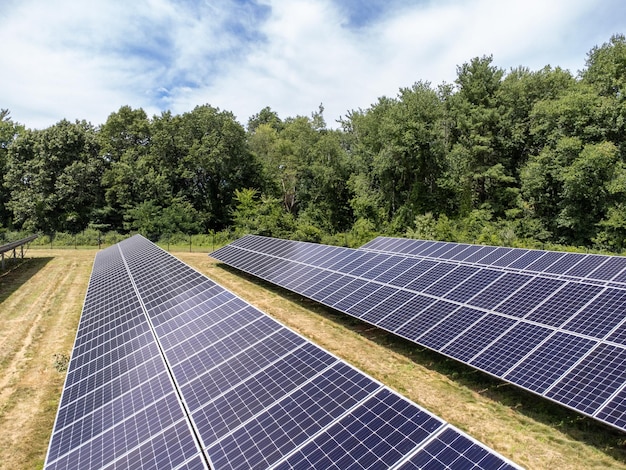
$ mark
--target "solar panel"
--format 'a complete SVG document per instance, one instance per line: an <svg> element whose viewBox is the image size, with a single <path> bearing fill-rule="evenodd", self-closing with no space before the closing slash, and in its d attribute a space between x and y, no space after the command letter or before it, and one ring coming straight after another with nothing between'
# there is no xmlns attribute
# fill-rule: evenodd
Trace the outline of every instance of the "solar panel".
<svg viewBox="0 0 626 470"><path fill-rule="evenodd" d="M163 469L338 468L394 468L430 450L434 442L467 442L467 447L454 447L458 467L470 462L478 468L512 468L516 466L448 424L300 336L138 235L97 253L44 468L156 468ZM227 251L256 272L267 272L287 265L287 261L258 255L252 260L232 249ZM307 252L300 247L276 243L271 248L276 253L307 259ZM257 239L246 241L258 247Z"/></svg>
<svg viewBox="0 0 626 470"><path fill-rule="evenodd" d="M313 256L300 265L301 280L297 286L277 282L282 286L512 383L622 430L626 430L626 404L619 401L621 396L626 398L626 285L620 284L626 264L626 258L489 247L379 237L358 250L337 247L334 251L337 263L321 269ZM246 254L263 259L272 258L293 261L288 254L293 251L319 250L319 245L254 236L247 236L212 254L215 258L244 271ZM265 279L272 279L271 268L262 268L255 274ZM323 279L312 288L307 281L312 272L316 273L311 282ZM347 270L342 262L351 264ZM244 246L254 246L253 251Z"/></svg>
<svg viewBox="0 0 626 470"><path fill-rule="evenodd" d="M522 271L536 273L552 274L563 278L574 277L592 281L599 281L604 285L610 281L618 286L622 285L626 286L626 257L590 254L555 252L548 251L461 244L449 242L436 242L448 247L447 253L458 253L451 257L446 254L429 251L424 248L426 243L434 243L421 240L415 240L386 237L378 237L362 246L360 250L375 252L444 260L449 259L464 263L501 268L507 270ZM397 243L402 240L401 250Z"/></svg>

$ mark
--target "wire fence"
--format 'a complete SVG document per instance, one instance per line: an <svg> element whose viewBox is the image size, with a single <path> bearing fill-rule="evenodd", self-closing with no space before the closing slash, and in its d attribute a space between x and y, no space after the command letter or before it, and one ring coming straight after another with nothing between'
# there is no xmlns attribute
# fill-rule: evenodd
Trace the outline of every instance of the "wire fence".
<svg viewBox="0 0 626 470"><path fill-rule="evenodd" d="M35 249L102 249L117 243L138 233L136 232L122 234L115 232L104 232L92 229L88 229L82 232L72 234L64 232L42 233L38 234L29 242L31 247ZM232 241L237 237L234 233L227 231L213 232L206 234L185 234L181 233L171 234L142 234L168 251L211 252ZM25 238L23 232L2 232L0 236L0 245L13 243Z"/></svg>

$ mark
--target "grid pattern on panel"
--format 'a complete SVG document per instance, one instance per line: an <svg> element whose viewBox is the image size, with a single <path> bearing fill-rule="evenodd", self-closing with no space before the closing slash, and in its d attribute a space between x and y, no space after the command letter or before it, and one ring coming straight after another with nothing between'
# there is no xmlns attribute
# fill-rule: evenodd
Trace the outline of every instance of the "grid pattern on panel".
<svg viewBox="0 0 626 470"><path fill-rule="evenodd" d="M469 469L479 467L485 467L497 470L505 470L513 468L508 464L493 459L491 455L487 453L476 443L464 436L458 436L448 430L445 430L408 461L400 467L400 470L430 470L459 467Z"/></svg>
<svg viewBox="0 0 626 470"><path fill-rule="evenodd" d="M297 286L273 281L281 286L437 351L618 428L626 431L626 405L620 401L626 394L626 346L626 286L619 285L626 258L492 247L378 237L360 249L334 248L334 263L322 268L313 256L298 264L302 282ZM275 276L268 259L295 262L289 253L321 250L320 245L254 236L247 236L212 254L216 259L270 281ZM254 269L243 260L256 259Z"/></svg>
<svg viewBox="0 0 626 470"><path fill-rule="evenodd" d="M134 466L176 468L199 458L200 468L206 468L197 441L194 437L158 347L144 310L135 292L118 247L112 247L97 254L85 299L66 380L49 447L45 465L45 469L82 468L103 468L107 466Z"/></svg>
<svg viewBox="0 0 626 470"><path fill-rule="evenodd" d="M337 466L347 461L362 461L361 448L337 442L337 430L366 417L371 424L349 439L357 438L380 452L380 461L391 467L418 450L423 441L446 425L440 420L280 324L141 237L134 237L119 244L120 250L159 345L190 421L211 467L222 469L266 468L285 463L307 445L320 441L336 443L332 458ZM312 254L298 245L281 240L270 248L270 254L257 253L251 261L236 250L229 251L257 275L281 270L293 263L302 266L313 259L330 266L346 252L342 249L321 246ZM285 283L314 295L333 296L325 289L343 276L318 266L314 273L302 268L297 276L283 279ZM378 291L390 293L398 289L360 282L346 296L358 291L361 296L350 304L366 309L370 306L364 299L382 299ZM352 259L351 271L368 272L374 259L385 260L388 256L367 253ZM259 239L245 239L249 247L259 249L261 244ZM416 426L417 414L432 425ZM504 459L483 447L486 452L505 464ZM386 396L381 406L373 398ZM321 463L306 468L330 468ZM410 299L400 296L398 307Z"/></svg>
<svg viewBox="0 0 626 470"><path fill-rule="evenodd" d="M467 437L434 416L301 337L138 235L98 253L94 264L65 385L46 460L45 469L89 468L240 469L286 466L319 445L329 451L325 458L306 468L318 469L342 466L344 462L376 462L372 468L392 467L414 453L434 434L449 428L461 438ZM286 267L286 260L256 256L253 263L241 257L255 272ZM310 252L283 242L272 247L273 252L287 252L300 260L310 259ZM324 263L342 252L321 247ZM329 273L320 269L312 282L322 283ZM484 452L505 465L507 461L482 445ZM396 308L412 298L399 292ZM366 263L389 256L367 255ZM358 273L371 269L354 261ZM253 247L259 240L248 240Z"/></svg>
<svg viewBox="0 0 626 470"><path fill-rule="evenodd" d="M411 240L386 237L377 237L360 248L365 251L418 257L422 259L451 259L476 265L499 267L504 269L563 276L575 277L592 281L612 282L622 284L626 287L626 257L603 255L557 252L549 252L541 250L532 250L517 248L508 248L463 244L446 242L447 250L438 249L435 253L426 248L426 243L433 243L420 240ZM397 240L403 240L402 245L398 244ZM454 256L447 256L453 252Z"/></svg>

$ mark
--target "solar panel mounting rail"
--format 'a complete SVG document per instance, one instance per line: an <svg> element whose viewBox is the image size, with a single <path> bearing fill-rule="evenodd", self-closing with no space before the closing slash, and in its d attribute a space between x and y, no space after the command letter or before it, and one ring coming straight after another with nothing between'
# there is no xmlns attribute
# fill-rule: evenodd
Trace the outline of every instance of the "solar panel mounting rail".
<svg viewBox="0 0 626 470"><path fill-rule="evenodd" d="M399 239L376 239L360 249L353 249L248 235L218 250L211 255L218 260L474 367L620 430L626 431L626 258L492 247Z"/></svg>
<svg viewBox="0 0 626 470"><path fill-rule="evenodd" d="M96 256L45 463L45 469L77 468L242 469L288 468L351 469L473 468L506 469L519 467L447 423L305 339L139 235L99 252Z"/></svg>

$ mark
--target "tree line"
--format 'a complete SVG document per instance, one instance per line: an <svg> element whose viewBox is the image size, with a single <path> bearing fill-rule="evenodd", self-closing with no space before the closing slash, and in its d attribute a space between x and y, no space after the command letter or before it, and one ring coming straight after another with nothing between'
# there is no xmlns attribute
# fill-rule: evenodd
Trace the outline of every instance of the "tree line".
<svg viewBox="0 0 626 470"><path fill-rule="evenodd" d="M154 239L166 235L229 231L235 234L252 233L330 243L357 244L376 234L396 235L509 245L560 244L622 252L626 247L626 36L614 34L608 42L588 52L584 69L576 74L551 65L535 72L522 66L506 71L494 65L492 56L477 57L457 67L456 81L435 86L423 81L399 90L396 97L382 97L368 108L349 111L332 129L325 124L322 106L309 116L281 118L268 106L252 117L244 128L231 113L205 104L178 116L167 111L149 118L144 110L123 106L98 127L84 121L61 121L46 129L34 130L12 121L8 110L0 110L0 230L11 231L78 233L88 228L121 233L137 231Z"/></svg>

